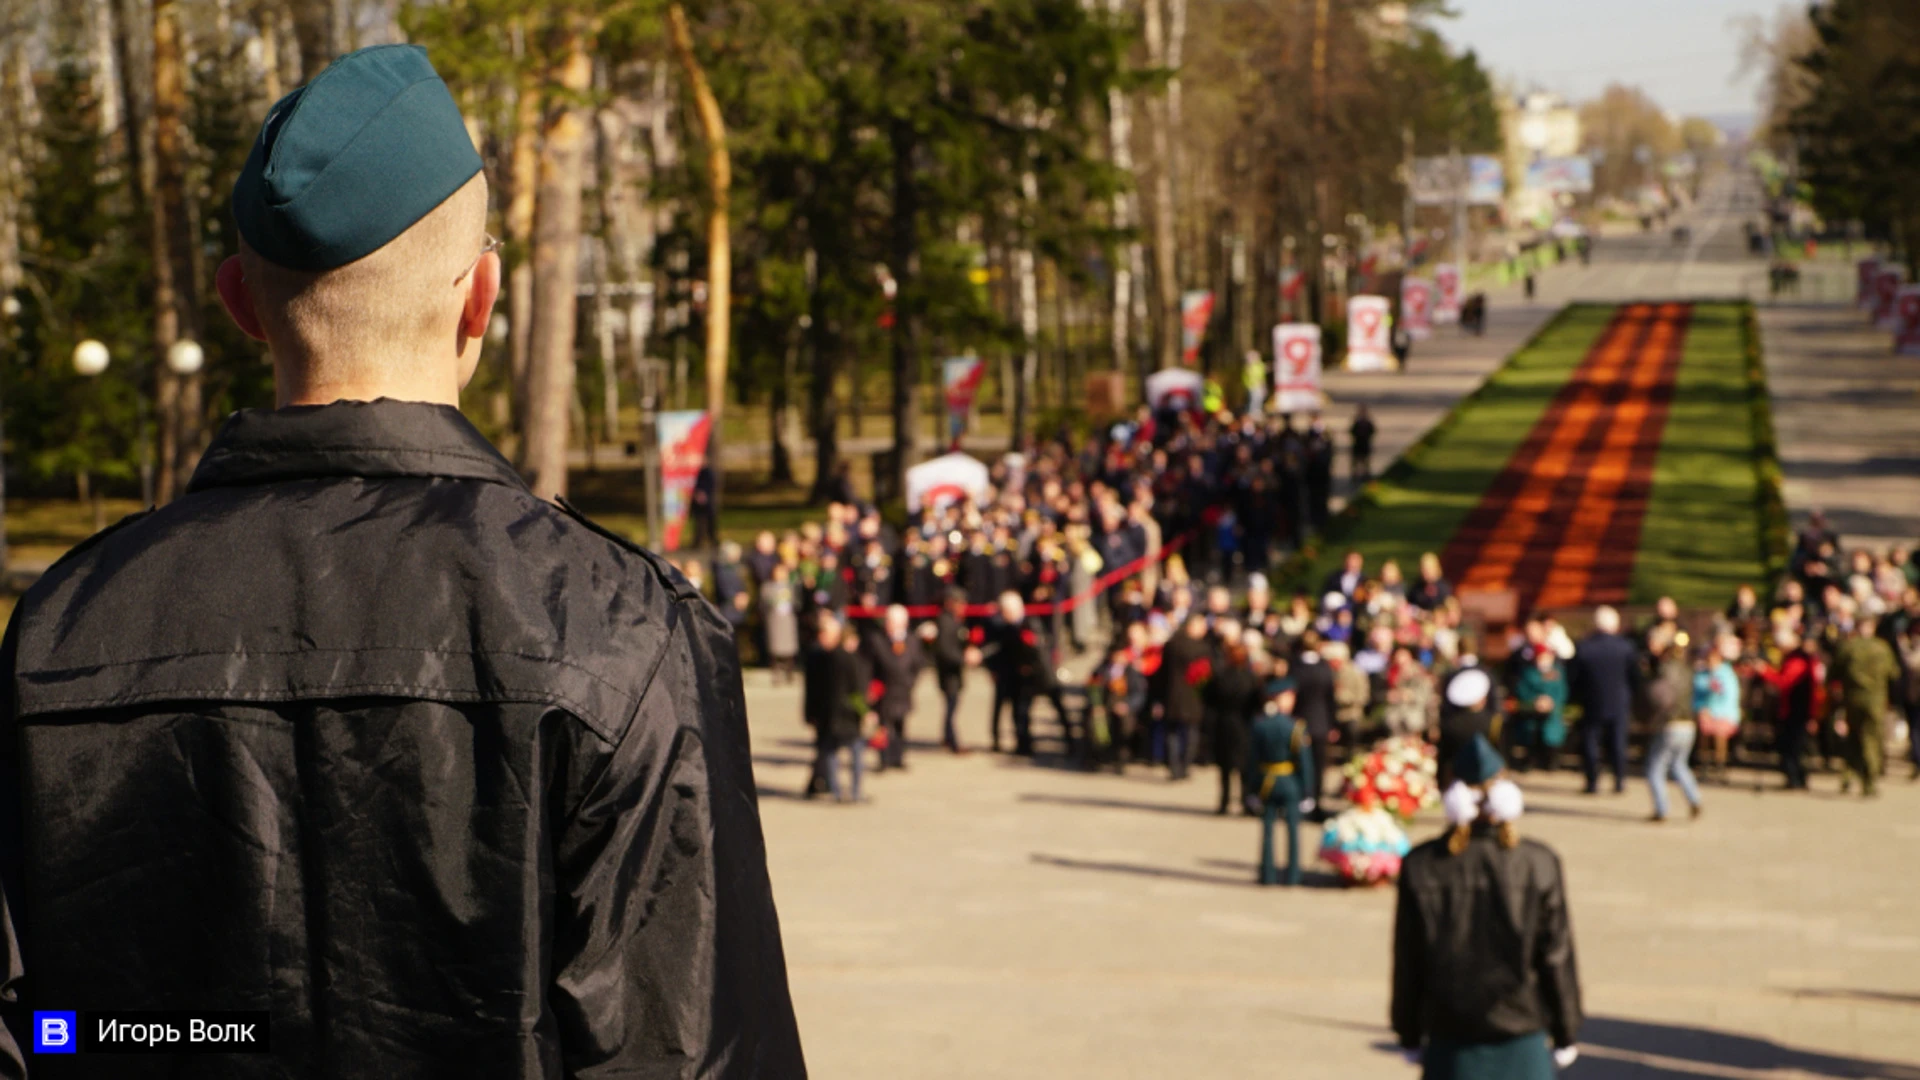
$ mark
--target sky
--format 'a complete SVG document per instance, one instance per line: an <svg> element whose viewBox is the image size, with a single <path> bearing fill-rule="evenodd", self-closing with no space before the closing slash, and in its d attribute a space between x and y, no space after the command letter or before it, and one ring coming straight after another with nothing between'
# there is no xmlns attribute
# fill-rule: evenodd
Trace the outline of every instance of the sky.
<svg viewBox="0 0 1920 1080"><path fill-rule="evenodd" d="M1484 66L1522 91L1534 87L1558 91L1577 101L1595 96L1611 81L1637 84L1669 112L1720 118L1754 111L1755 76L1735 82L1739 48L1733 21L1751 14L1770 20L1784 0L1450 0L1458 18L1437 20L1438 29L1453 43L1476 50Z"/></svg>

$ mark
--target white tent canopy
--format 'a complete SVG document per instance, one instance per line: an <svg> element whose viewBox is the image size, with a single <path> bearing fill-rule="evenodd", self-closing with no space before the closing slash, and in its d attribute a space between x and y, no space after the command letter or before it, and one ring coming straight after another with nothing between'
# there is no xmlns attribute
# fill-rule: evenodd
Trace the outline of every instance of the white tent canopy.
<svg viewBox="0 0 1920 1080"><path fill-rule="evenodd" d="M1170 409L1185 410L1199 408L1203 400L1204 382L1199 372L1188 368L1167 368L1149 375L1144 383L1147 403L1155 410Z"/></svg>
<svg viewBox="0 0 1920 1080"><path fill-rule="evenodd" d="M967 499L980 503L986 500L990 486L989 471L985 464L967 454L955 452L938 457L909 468L906 479L906 507L910 513Z"/></svg>

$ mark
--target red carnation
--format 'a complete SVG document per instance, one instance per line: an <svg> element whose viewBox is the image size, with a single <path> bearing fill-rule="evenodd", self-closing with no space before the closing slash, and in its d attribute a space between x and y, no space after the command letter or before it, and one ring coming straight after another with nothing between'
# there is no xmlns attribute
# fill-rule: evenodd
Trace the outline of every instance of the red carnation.
<svg viewBox="0 0 1920 1080"><path fill-rule="evenodd" d="M1027 646L1032 647L1037 646L1037 638L1032 630L1023 629L1020 634L1021 641Z"/></svg>
<svg viewBox="0 0 1920 1080"><path fill-rule="evenodd" d="M1191 662L1185 672L1185 678L1189 685L1200 686L1210 678L1212 673L1210 659L1202 658Z"/></svg>
<svg viewBox="0 0 1920 1080"><path fill-rule="evenodd" d="M969 635L969 640L972 645L978 646L984 643L984 632L983 628L976 626L971 629Z"/></svg>
<svg viewBox="0 0 1920 1080"><path fill-rule="evenodd" d="M885 686L883 682L877 678L869 682L867 690L868 701L877 701L884 696Z"/></svg>

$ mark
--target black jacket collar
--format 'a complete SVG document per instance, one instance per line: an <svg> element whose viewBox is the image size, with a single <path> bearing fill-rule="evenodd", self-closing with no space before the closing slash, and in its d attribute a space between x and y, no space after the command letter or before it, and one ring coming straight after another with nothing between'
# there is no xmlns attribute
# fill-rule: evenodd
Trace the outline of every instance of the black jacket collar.
<svg viewBox="0 0 1920 1080"><path fill-rule="evenodd" d="M492 482L528 490L524 479L456 409L446 405L380 399L370 402L343 401L325 405L237 411L224 424L200 462L187 488L191 492L217 487L323 477L438 477Z"/></svg>

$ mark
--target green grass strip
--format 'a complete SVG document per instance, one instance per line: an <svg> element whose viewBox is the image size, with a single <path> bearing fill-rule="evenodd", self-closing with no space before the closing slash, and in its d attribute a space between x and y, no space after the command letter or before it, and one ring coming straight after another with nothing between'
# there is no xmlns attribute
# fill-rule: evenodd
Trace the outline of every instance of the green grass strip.
<svg viewBox="0 0 1920 1080"><path fill-rule="evenodd" d="M1282 568L1282 587L1313 589L1349 548L1362 551L1371 570L1393 558L1411 580L1422 552L1441 550L1511 458L1570 375L1595 344L1616 311L1615 306L1579 304L1564 309L1362 493L1333 523L1327 538Z"/></svg>
<svg viewBox="0 0 1920 1080"><path fill-rule="evenodd" d="M1773 455L1760 442L1771 443L1771 419L1760 420L1754 403L1756 390L1764 408L1765 390L1746 306L1733 304L1701 304L1694 308L1658 459L1629 591L1630 603L1649 604L1662 595L1671 595L1684 607L1723 607L1743 581L1764 589L1769 573L1768 531L1764 516L1767 488L1762 476Z"/></svg>

